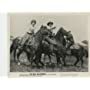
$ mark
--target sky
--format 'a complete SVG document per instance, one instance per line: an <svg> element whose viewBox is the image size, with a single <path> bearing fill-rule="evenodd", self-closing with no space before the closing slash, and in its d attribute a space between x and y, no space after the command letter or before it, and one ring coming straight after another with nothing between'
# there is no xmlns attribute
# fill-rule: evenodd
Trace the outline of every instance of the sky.
<svg viewBox="0 0 90 90"><path fill-rule="evenodd" d="M34 19L37 21L36 27L36 31L34 32L37 32L37 29L38 31L41 25L46 25L48 21L50 21L54 22L54 26L56 26L56 29L52 32L55 32L56 33L60 27L62 27L66 29L67 31L71 31L72 35L73 34L75 42L81 42L83 40L87 40L88 38L88 16L85 14L78 14L62 13L40 13L42 14L38 13L12 13L14 14L9 14L10 18L10 31L11 35L13 35L15 37L19 36L23 36L25 33L26 32L28 31L28 26L29 28L30 22L33 18Z"/></svg>

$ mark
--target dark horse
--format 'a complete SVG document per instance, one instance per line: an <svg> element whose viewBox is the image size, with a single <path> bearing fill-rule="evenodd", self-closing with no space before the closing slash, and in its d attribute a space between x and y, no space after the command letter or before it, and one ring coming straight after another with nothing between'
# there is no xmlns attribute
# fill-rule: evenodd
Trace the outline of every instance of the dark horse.
<svg viewBox="0 0 90 90"><path fill-rule="evenodd" d="M28 59L29 61L30 55L30 48L29 50L30 47L25 45L21 46L20 41L21 43L21 39L18 37L16 37L12 42L11 46L10 47L10 53L11 55L13 51L14 62L18 62L17 58L17 56L19 60L19 57L22 52L26 52ZM18 51L18 55L17 53ZM26 42L27 42L27 41L26 40Z"/></svg>
<svg viewBox="0 0 90 90"><path fill-rule="evenodd" d="M68 33L68 31L66 31L62 26L58 31L56 35L55 34L55 39L57 43L57 50L55 51L57 60L57 64L61 63L61 60L60 60L62 57L63 65L66 66L66 64L65 59L68 54L67 51L67 46L66 48L67 43L65 39L65 36L68 37L72 34ZM69 47L73 44L74 40L72 36L70 39L71 41L72 39L72 41L69 46ZM71 45L71 43L72 43L72 44Z"/></svg>
<svg viewBox="0 0 90 90"><path fill-rule="evenodd" d="M83 63L84 63L83 57L86 57L87 59L88 55L88 51L83 47L85 46L83 46L79 44L78 43L79 48L78 49L74 48L70 49L71 51L71 55L75 56L77 60L76 61L74 64L76 66L79 62L80 60L81 62L81 67L83 67Z"/></svg>
<svg viewBox="0 0 90 90"><path fill-rule="evenodd" d="M42 53L47 54L49 57L50 58L50 55L53 55L53 52L56 55L56 58L57 58L57 64L61 63L60 58L62 58L63 59L64 65L66 65L66 63L65 63L65 58L67 54L65 45L66 45L66 42L64 36L69 35L69 33L68 34L66 30L64 30L64 28L60 28L55 36L53 37L53 39L48 36L47 37L46 36L44 40L46 42L46 44L45 43L44 44L42 43L42 44L40 44L40 49L39 48L38 55L36 55L38 57L39 56L39 58L41 58L41 55ZM48 44L47 44L48 43Z"/></svg>
<svg viewBox="0 0 90 90"><path fill-rule="evenodd" d="M15 60L16 52L16 51L20 44L20 40L19 37L15 37L17 38L13 39L12 43L10 47L10 53L11 55L13 51L14 62L15 61L17 60Z"/></svg>
<svg viewBox="0 0 90 90"><path fill-rule="evenodd" d="M19 57L22 53L23 52L25 52L27 55L28 59L31 63L34 62L35 62L36 66L37 65L39 61L42 65L43 63L39 60L39 56L41 55L38 55L37 60L34 60L35 57L38 53L38 49L40 48L40 45L45 36L51 33L48 29L47 31L47 27L42 25L40 29L40 30L37 31L37 32L32 39L31 41L30 39L30 43L26 44L25 42L25 45L21 46L19 44L17 48L15 48L16 53L15 54L16 58L17 56L17 61L20 62ZM26 41L29 42L29 40ZM13 45L15 43L14 41Z"/></svg>

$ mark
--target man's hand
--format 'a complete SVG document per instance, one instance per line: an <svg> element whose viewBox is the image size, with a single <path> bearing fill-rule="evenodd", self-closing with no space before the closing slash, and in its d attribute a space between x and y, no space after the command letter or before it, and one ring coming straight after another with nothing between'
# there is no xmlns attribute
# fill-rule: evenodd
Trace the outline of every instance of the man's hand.
<svg viewBox="0 0 90 90"><path fill-rule="evenodd" d="M53 27L52 30L56 28L57 27Z"/></svg>

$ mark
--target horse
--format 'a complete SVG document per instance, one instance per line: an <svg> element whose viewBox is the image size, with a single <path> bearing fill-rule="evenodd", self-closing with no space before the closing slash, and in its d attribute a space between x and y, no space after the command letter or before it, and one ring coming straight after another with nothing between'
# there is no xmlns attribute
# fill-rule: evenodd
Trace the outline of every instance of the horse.
<svg viewBox="0 0 90 90"><path fill-rule="evenodd" d="M48 56L53 55L53 52L56 56L57 60L57 64L61 63L60 58L63 58L64 64L65 67L66 65L65 61L66 51L66 46L65 48L66 43L64 37L64 35L67 35L67 31L65 30L63 29L65 28L60 28L57 33L53 38L54 39L52 39L48 37L49 36L45 37L44 41L48 43L48 44L45 45L45 43L43 44L41 44L40 48L38 52L39 52L38 55L38 56L42 54L41 53L47 54ZM52 58L50 57L49 57L50 59ZM68 33L68 35L69 35L69 34ZM40 57L41 59L41 56Z"/></svg>
<svg viewBox="0 0 90 90"><path fill-rule="evenodd" d="M27 41L29 42L30 41L30 43L23 45L22 49L21 46L19 49L18 47L18 51L16 55L17 57L17 61L20 62L19 57L22 53L23 51L27 53L28 58L31 63L31 65L34 61L37 66L38 66L39 61L42 65L43 64L39 59L39 57L41 55L37 55L39 53L37 52L40 47L40 45L45 36L51 33L48 29L47 31L47 27L42 25L38 31L36 33L32 39ZM39 56L37 57L35 58L37 59L33 59L36 57L34 56Z"/></svg>
<svg viewBox="0 0 90 90"><path fill-rule="evenodd" d="M10 53L11 55L13 51L14 62L18 62L17 57L18 59L20 55L23 51L24 52L27 54L28 61L30 57L30 48L29 50L30 47L25 45L25 43L22 47L21 45L20 41L21 43L21 38L20 37L16 37L15 40L14 38L10 47ZM27 42L29 40L26 40L26 44ZM19 52L18 54L16 53Z"/></svg>
<svg viewBox="0 0 90 90"><path fill-rule="evenodd" d="M74 64L74 66L78 66L76 65L80 62L78 61L81 61L81 67L83 67L83 63L84 63L83 57L89 58L88 57L88 51L84 48L85 47L79 44L77 44L78 49L77 47L76 49L74 45L73 45L70 50L71 51L71 55L76 57L77 60L76 61Z"/></svg>
<svg viewBox="0 0 90 90"><path fill-rule="evenodd" d="M56 41L55 40L52 40L51 35L51 34L47 36L43 39L43 40L39 47L40 47L38 50L38 52L36 56L37 59L38 57L40 61L41 59L42 54L44 54L44 57L47 55L49 58L49 64L51 64L51 55L53 55L53 45L57 44L56 43ZM54 37L52 38L54 39ZM45 60L46 59L44 59L44 60Z"/></svg>
<svg viewBox="0 0 90 90"><path fill-rule="evenodd" d="M61 61L61 57L63 60L64 66L66 66L65 58L66 56L66 46L65 48L66 44L66 41L64 37L66 34L67 36L67 31L62 27L61 27L56 34L55 37L54 37L57 43L57 50L54 51L56 55L57 63L57 65L62 64Z"/></svg>
<svg viewBox="0 0 90 90"><path fill-rule="evenodd" d="M67 52L68 48L67 46L67 42L65 38L66 37L64 36L69 37L70 43L68 45L70 48L74 43L73 35L71 38L71 36L72 34L68 32L72 32L70 31L66 31L62 26L58 31L56 35L55 34L55 39L57 43L58 47L58 49L56 53L57 63L57 64L61 63L60 58L62 58L64 64L62 65L66 66L67 65L65 59L68 54Z"/></svg>
<svg viewBox="0 0 90 90"><path fill-rule="evenodd" d="M14 60L16 62L15 58L16 54L16 51L20 44L20 37L16 37L16 38L12 40L12 43L10 47L10 54L14 53L13 54Z"/></svg>

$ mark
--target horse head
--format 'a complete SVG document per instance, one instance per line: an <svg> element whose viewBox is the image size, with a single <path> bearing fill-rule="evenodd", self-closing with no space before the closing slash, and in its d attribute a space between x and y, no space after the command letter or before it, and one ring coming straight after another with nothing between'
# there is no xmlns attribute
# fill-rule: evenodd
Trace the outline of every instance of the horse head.
<svg viewBox="0 0 90 90"><path fill-rule="evenodd" d="M50 34L50 32L47 28L46 26L42 25L41 25L40 29L37 31L34 37L35 42L40 43L44 38Z"/></svg>
<svg viewBox="0 0 90 90"><path fill-rule="evenodd" d="M44 35L50 35L51 34L50 29L49 31L47 27L42 25L40 29L41 30L41 34Z"/></svg>
<svg viewBox="0 0 90 90"><path fill-rule="evenodd" d="M67 33L67 31L62 27L60 28L59 29L56 34L55 36L56 40L60 41L61 43L65 42L64 37Z"/></svg>
<svg viewBox="0 0 90 90"><path fill-rule="evenodd" d="M69 42L69 46L68 44L69 47L73 45L74 43L75 45L75 43L72 33L71 35L71 31L68 31L66 35L66 38Z"/></svg>

